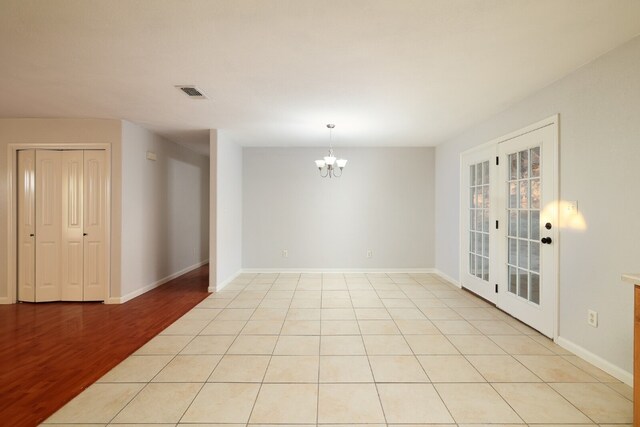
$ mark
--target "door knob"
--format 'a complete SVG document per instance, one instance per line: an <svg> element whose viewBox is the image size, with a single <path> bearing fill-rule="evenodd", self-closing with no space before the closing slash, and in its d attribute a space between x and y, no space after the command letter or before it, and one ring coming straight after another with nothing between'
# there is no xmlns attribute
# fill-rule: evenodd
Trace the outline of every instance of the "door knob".
<svg viewBox="0 0 640 427"><path fill-rule="evenodd" d="M32 233L28 236L32 237L36 236Z"/></svg>
<svg viewBox="0 0 640 427"><path fill-rule="evenodd" d="M545 228L548 230L550 230L552 228L552 224L548 222L545 224Z"/></svg>
<svg viewBox="0 0 640 427"><path fill-rule="evenodd" d="M549 237L543 237L541 240L542 243L545 244L550 244L552 243L552 239Z"/></svg>
<svg viewBox="0 0 640 427"><path fill-rule="evenodd" d="M83 233L83 236L87 236L89 234L87 233Z"/></svg>

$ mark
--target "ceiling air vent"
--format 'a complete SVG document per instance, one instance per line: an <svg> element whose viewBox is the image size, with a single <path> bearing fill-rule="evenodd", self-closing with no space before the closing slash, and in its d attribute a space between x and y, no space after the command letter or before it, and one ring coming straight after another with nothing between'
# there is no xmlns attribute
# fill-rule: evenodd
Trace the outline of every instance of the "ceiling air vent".
<svg viewBox="0 0 640 427"><path fill-rule="evenodd" d="M188 85L190 86L175 86L183 92L188 96L192 98L199 99L207 99L207 97L201 90L194 86Z"/></svg>

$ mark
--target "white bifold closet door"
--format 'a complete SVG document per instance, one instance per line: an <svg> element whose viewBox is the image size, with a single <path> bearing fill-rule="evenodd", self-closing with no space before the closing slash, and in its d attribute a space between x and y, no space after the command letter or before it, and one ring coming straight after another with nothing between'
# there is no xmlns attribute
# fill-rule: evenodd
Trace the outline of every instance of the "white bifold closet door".
<svg viewBox="0 0 640 427"><path fill-rule="evenodd" d="M39 302L50 301L104 301L106 293L108 257L106 241L107 175L104 150L26 150L18 152L18 300L23 301Z"/></svg>

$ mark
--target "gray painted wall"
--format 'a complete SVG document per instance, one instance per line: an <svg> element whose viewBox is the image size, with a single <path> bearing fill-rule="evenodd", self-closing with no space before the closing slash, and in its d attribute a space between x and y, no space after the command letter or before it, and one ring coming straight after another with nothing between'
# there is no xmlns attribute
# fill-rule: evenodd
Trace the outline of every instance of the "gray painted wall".
<svg viewBox="0 0 640 427"><path fill-rule="evenodd" d="M165 139L137 125L122 121L122 295L128 294L193 265L208 259L209 198L209 159L186 148ZM157 161L146 160L146 151L154 151L157 156Z"/></svg>
<svg viewBox="0 0 640 427"><path fill-rule="evenodd" d="M336 154L349 160L342 177L337 179L321 179L313 161L326 155L327 148L244 148L243 191L243 268L322 268L345 269L406 268L429 268L434 266L434 148L336 148ZM289 258L282 258L282 249L288 249ZM373 257L368 259L366 253L368 249L373 250Z"/></svg>
<svg viewBox="0 0 640 427"><path fill-rule="evenodd" d="M464 134L436 147L436 267L453 278L458 278L459 157L461 152L555 114L560 113L560 199L577 200L579 209L587 223L586 231L560 230L560 336L628 372L632 372L632 350L633 298L631 285L620 283L621 273L640 270L640 182L638 171L640 159L640 38L636 38L487 121L468 130ZM600 326L596 329L587 325L587 309L598 310Z"/></svg>

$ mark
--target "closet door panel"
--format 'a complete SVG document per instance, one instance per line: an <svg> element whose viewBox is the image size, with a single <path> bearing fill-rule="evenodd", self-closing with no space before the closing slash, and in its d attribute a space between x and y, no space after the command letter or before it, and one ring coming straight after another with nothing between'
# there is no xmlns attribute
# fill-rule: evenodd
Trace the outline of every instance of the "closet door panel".
<svg viewBox="0 0 640 427"><path fill-rule="evenodd" d="M84 247L84 301L101 301L105 299L108 282L108 257L107 238L106 234L108 217L107 212L108 203L107 198L107 176L105 150L84 150Z"/></svg>
<svg viewBox="0 0 640 427"><path fill-rule="evenodd" d="M35 249L35 150L25 150L23 151L18 151L18 177L17 181L18 189L17 195L18 199L18 266L17 270L18 274L18 301L35 302L35 269L36 271Z"/></svg>
<svg viewBox="0 0 640 427"><path fill-rule="evenodd" d="M36 160L36 169L35 173L37 190L35 195L36 229L36 267L35 272L36 281L35 302L56 301L61 299L60 248L62 226L61 215L61 161L62 151L37 150L35 154Z"/></svg>
<svg viewBox="0 0 640 427"><path fill-rule="evenodd" d="M61 253L61 275L62 301L82 301L84 276L83 271L84 258L83 247L83 171L84 163L82 150L62 151L62 230Z"/></svg>

